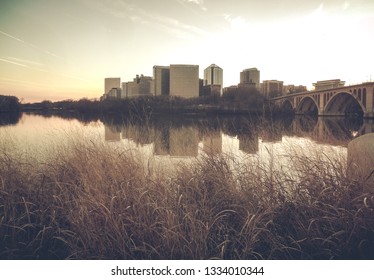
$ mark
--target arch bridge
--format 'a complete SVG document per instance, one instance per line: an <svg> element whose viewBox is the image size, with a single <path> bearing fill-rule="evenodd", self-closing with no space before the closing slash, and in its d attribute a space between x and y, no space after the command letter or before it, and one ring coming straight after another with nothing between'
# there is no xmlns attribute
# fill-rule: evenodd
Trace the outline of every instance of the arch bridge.
<svg viewBox="0 0 374 280"><path fill-rule="evenodd" d="M286 95L270 99L279 107L284 110L291 110L296 114L316 114L319 116L338 116L361 115L365 118L374 118L374 82L368 82L357 85L354 85L330 89L314 91L310 91L294 94Z"/></svg>

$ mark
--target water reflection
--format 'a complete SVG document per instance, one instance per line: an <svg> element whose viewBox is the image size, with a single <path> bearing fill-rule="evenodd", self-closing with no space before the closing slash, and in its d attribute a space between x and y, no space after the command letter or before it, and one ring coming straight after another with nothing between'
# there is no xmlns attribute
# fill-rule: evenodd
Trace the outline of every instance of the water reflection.
<svg viewBox="0 0 374 280"><path fill-rule="evenodd" d="M270 163L272 154L276 160L271 164L280 164L282 156L292 153L298 149L308 152L315 149L318 155L325 148L333 147L333 150L342 152L344 158L347 151L347 146L350 141L362 135L374 132L374 120L353 120L341 118L302 118L269 120L240 117L180 118L155 117L148 120L121 119L107 118L94 122L86 123L73 119L24 114L21 119L16 125L9 125L18 121L18 117L6 119L2 118L0 133L3 145L9 150L10 143L20 151L40 157L47 154L48 149L53 150L56 143L66 143L70 139L74 139L76 133L80 138L87 137L87 142L104 141L118 149L131 150L137 157L147 159L147 168L157 169L159 165L166 166L165 162L170 161L171 165L188 162L204 154L213 155L223 154L236 157L244 160L250 158Z"/></svg>
<svg viewBox="0 0 374 280"><path fill-rule="evenodd" d="M125 121L121 123L111 124L104 122L105 130L105 140L112 141L130 140L141 146L153 144L153 154L159 156L186 157L198 157L200 147L205 154L218 154L223 152L224 141L226 137L237 139L239 150L247 154L258 154L260 143L281 143L284 136L303 138L307 138L319 144L323 144L346 147L349 141L361 135L374 131L373 120L351 120L343 118L323 118L297 117L293 119L281 119L274 121L255 120L242 117L227 118L193 119L189 118L169 119L154 119L145 123L138 121Z"/></svg>
<svg viewBox="0 0 374 280"><path fill-rule="evenodd" d="M1 113L0 111L0 126L15 125L18 123L22 116L22 114L21 112L5 113Z"/></svg>
<svg viewBox="0 0 374 280"><path fill-rule="evenodd" d="M112 125L105 125L105 140L108 141L120 141L121 139L121 130L116 126Z"/></svg>
<svg viewBox="0 0 374 280"><path fill-rule="evenodd" d="M292 134L301 137L307 137L317 142L317 143L333 145L341 145L346 146L346 143L358 136L372 132L373 130L372 120L354 119L350 119L338 117L325 118L301 117L296 117L292 123Z"/></svg>
<svg viewBox="0 0 374 280"><path fill-rule="evenodd" d="M205 153L209 154L214 155L222 153L222 133L220 129L213 129L203 135L203 149Z"/></svg>
<svg viewBox="0 0 374 280"><path fill-rule="evenodd" d="M180 126L176 127L165 125L155 132L154 147L153 151L154 155L168 155L174 157L195 157L198 155L199 135L198 130L196 126Z"/></svg>

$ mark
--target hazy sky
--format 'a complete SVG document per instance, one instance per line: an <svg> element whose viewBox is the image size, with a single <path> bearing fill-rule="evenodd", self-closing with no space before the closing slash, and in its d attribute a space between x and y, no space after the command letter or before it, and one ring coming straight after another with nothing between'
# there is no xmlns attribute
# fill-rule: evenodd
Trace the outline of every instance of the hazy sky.
<svg viewBox="0 0 374 280"><path fill-rule="evenodd" d="M84 97L97 98L104 92L104 77L121 77L122 82L132 80L137 73L152 76L153 65L186 64L200 64L200 77L203 77L203 70L213 62L224 69L224 87L239 83L239 72L247 68L256 67L260 70L261 80L274 79L283 80L285 84L301 84L309 87L318 80L341 78L350 84L374 80L374 0L304 0L161 0L157 1L143 0L24 0L0 0L0 94L15 95L25 102L48 100L79 99Z"/></svg>

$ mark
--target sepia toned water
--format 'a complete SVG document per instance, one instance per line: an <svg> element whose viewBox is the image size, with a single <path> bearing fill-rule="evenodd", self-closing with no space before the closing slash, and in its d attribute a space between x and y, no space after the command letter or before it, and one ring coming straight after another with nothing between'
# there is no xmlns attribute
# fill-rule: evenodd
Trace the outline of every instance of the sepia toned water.
<svg viewBox="0 0 374 280"><path fill-rule="evenodd" d="M16 154L25 158L31 158L36 161L47 161L50 155L64 152L75 141L80 141L110 146L115 149L134 153L135 156L144 159L146 168L153 172L166 172L181 164L190 162L203 156L223 155L233 159L233 164L246 160L259 162L271 168L284 170L287 166L286 157L298 154L309 157L317 157L325 155L334 160L344 160L347 155L347 145L353 139L361 135L374 132L373 120L349 120L342 118L317 118L297 117L293 119L282 119L267 121L242 117L215 117L203 118L194 116L186 117L152 117L146 120L109 118L83 121L70 117L45 116L34 114L23 114L17 121L3 122L0 128L0 151L9 154Z"/></svg>

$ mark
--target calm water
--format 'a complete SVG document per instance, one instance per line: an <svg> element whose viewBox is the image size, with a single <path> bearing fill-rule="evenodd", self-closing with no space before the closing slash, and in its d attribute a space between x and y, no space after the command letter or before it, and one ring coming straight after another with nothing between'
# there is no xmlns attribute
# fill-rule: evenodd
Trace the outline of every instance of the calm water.
<svg viewBox="0 0 374 280"><path fill-rule="evenodd" d="M373 120L350 121L339 118L322 118L314 119L305 117L271 122L247 119L243 117L229 118L161 118L152 118L146 121L109 119L83 122L73 118L63 118L52 116L47 117L40 115L24 114L18 119L4 122L4 115L0 127L0 150L9 153L15 153L42 161L47 160L50 154L57 154L64 149L69 149L70 144L78 139L83 141L108 145L116 149L121 149L134 152L145 159L147 167L152 169L171 168L181 162L186 162L197 159L205 154L215 155L222 154L240 160L249 159L272 165L276 168L286 164L282 158L286 155L301 152L311 157L326 154L339 160L346 157L346 148L349 141L363 134L374 132Z"/></svg>

